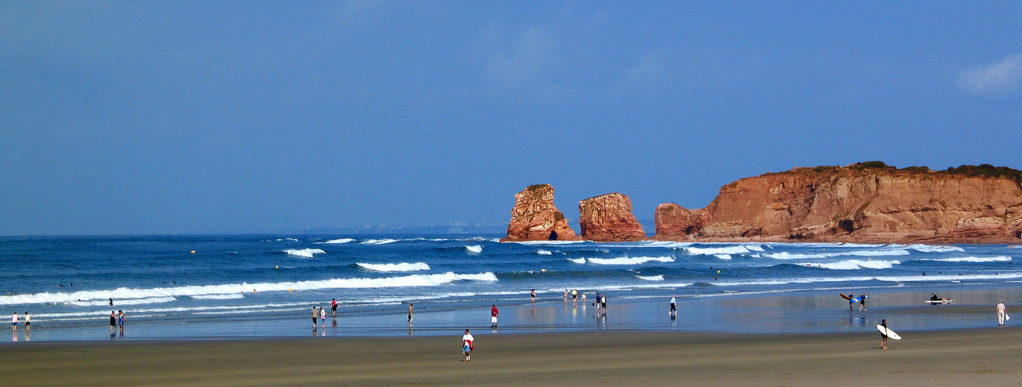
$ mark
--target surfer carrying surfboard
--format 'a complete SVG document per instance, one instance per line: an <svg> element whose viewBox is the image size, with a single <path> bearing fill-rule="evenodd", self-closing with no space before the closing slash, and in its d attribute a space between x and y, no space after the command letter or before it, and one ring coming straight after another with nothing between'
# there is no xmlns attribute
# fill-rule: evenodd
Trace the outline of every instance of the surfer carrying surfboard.
<svg viewBox="0 0 1022 387"><path fill-rule="evenodd" d="M882 319L881 325L884 329L885 330L880 332L882 338L881 349L886 350L887 350L886 343L888 339L887 330L886 319Z"/></svg>

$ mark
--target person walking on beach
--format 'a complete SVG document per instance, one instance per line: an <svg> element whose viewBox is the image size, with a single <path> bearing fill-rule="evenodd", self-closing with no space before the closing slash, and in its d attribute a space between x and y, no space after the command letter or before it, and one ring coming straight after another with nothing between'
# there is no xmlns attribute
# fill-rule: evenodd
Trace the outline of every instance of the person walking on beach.
<svg viewBox="0 0 1022 387"><path fill-rule="evenodd" d="M470 362L471 358L471 353L474 349L474 337L470 334L468 329L466 329L462 339L463 343L463 347L462 348L465 355L465 362Z"/></svg>
<svg viewBox="0 0 1022 387"><path fill-rule="evenodd" d="M338 303L337 303L335 298L333 298L331 302L332 317L336 317Z"/></svg>
<svg viewBox="0 0 1022 387"><path fill-rule="evenodd" d="M535 301L536 296L536 292L535 289L532 289L530 293L530 301L534 303Z"/></svg>
<svg viewBox="0 0 1022 387"><path fill-rule="evenodd" d="M869 296L864 293L859 298L860 305L859 306L859 311L861 312L865 312L866 310L866 300Z"/></svg>
<svg viewBox="0 0 1022 387"><path fill-rule="evenodd" d="M571 297L573 302L577 302L577 298L578 294L576 289L572 289L571 292Z"/></svg>
<svg viewBox="0 0 1022 387"><path fill-rule="evenodd" d="M320 310L320 322L322 327L325 327L326 313L325 308L321 307Z"/></svg>
<svg viewBox="0 0 1022 387"><path fill-rule="evenodd" d="M317 319L319 314L316 307L312 306L311 314L312 322L312 326L315 332L318 323Z"/></svg>
<svg viewBox="0 0 1022 387"><path fill-rule="evenodd" d="M491 306L491 328L496 328L497 326L497 320L499 312L494 303Z"/></svg>
<svg viewBox="0 0 1022 387"><path fill-rule="evenodd" d="M853 310L853 304L855 303L856 299L853 293L849 293L849 300L848 298L849 304L849 311L852 312Z"/></svg>
<svg viewBox="0 0 1022 387"><path fill-rule="evenodd" d="M17 330L19 319L17 312L14 312L12 318L12 328L15 332Z"/></svg>
<svg viewBox="0 0 1022 387"><path fill-rule="evenodd" d="M413 315L414 303L410 303L408 309L408 323L411 324L413 319Z"/></svg>
<svg viewBox="0 0 1022 387"><path fill-rule="evenodd" d="M565 289L563 299L563 300L566 304L568 297L568 289Z"/></svg>
<svg viewBox="0 0 1022 387"><path fill-rule="evenodd" d="M25 323L26 331L31 329L31 318L29 314L30 313L26 311L24 314L25 319Z"/></svg>
<svg viewBox="0 0 1022 387"><path fill-rule="evenodd" d="M880 332L882 338L881 349L885 350L887 349L886 345L887 339L888 341L887 330L886 319L882 319L882 321L880 325L883 326L884 330L883 332Z"/></svg>
<svg viewBox="0 0 1022 387"><path fill-rule="evenodd" d="M999 326L1004 326L1005 321L1006 317L1006 308L1003 302L1003 300L999 300L999 302L996 306L996 313L998 321Z"/></svg>
<svg viewBox="0 0 1022 387"><path fill-rule="evenodd" d="M670 301L670 316L672 317L677 317L676 299L673 295Z"/></svg>

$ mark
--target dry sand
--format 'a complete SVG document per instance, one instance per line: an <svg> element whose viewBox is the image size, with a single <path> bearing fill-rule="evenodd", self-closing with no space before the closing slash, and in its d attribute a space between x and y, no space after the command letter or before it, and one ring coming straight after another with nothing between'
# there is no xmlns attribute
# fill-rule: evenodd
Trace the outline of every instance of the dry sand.
<svg viewBox="0 0 1022 387"><path fill-rule="evenodd" d="M368 338L320 338L269 340L173 342L19 343L0 345L0 380L5 385L206 385L401 385L628 385L1017 385L1022 382L1022 329L994 328L979 330L936 332L901 332L905 340L889 342L889 351L879 350L879 334L753 335L646 332L604 332L557 334L476 334L476 349L471 363L464 363L459 349L461 332L454 332L448 337Z"/></svg>

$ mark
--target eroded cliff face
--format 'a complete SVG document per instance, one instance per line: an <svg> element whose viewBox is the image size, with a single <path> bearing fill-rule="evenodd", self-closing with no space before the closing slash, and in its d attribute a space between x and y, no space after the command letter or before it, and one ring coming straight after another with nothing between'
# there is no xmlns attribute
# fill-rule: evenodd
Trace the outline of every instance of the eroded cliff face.
<svg viewBox="0 0 1022 387"><path fill-rule="evenodd" d="M647 239L644 231L632 212L632 205L629 197L619 193L611 193L590 198L579 202L580 222L581 235L583 239L600 242L637 241Z"/></svg>
<svg viewBox="0 0 1022 387"><path fill-rule="evenodd" d="M656 240L739 240L743 239L801 241L976 243L1022 243L1022 190L1017 172L1000 173L998 169L930 172L924 169L895 169L879 163L882 167L864 167L860 164L843 167L798 168L788 171L741 179L722 187L716 199L703 209L687 210L671 203L659 205L656 212Z"/></svg>
<svg viewBox="0 0 1022 387"><path fill-rule="evenodd" d="M553 202L554 194L554 188L548 184L531 185L515 195L515 205L511 212L511 219L507 231L507 236L500 241L569 240L576 240L580 239L571 228L563 215L556 207Z"/></svg>

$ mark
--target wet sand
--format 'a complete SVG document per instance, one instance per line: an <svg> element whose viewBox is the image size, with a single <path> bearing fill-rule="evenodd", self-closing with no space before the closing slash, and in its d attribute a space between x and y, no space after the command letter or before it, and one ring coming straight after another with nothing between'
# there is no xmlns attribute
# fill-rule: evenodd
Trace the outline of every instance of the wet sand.
<svg viewBox="0 0 1022 387"><path fill-rule="evenodd" d="M424 385L569 385L602 384L681 385L1015 385L1021 380L1022 328L993 328L976 330L901 332L905 340L889 342L890 350L881 351L878 333L811 334L795 335L603 331L599 332L506 335L479 331L472 363L461 362L459 330L448 336L393 338L318 338L223 341L64 343L13 343L0 345L0 371L5 385L308 385L317 383L387 385L409 384Z"/></svg>

